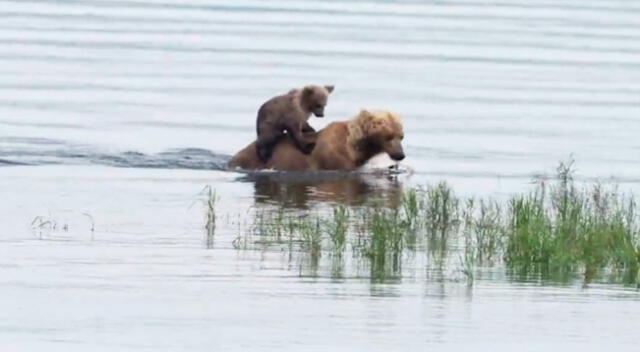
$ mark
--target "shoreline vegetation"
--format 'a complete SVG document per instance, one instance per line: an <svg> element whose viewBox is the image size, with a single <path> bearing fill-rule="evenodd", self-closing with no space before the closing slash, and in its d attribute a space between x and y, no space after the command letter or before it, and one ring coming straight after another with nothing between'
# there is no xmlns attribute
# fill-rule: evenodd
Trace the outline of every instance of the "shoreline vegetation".
<svg viewBox="0 0 640 352"><path fill-rule="evenodd" d="M290 212L281 208L254 211L250 224L244 227L238 223L238 235L232 243L236 249L288 248L308 256L308 266L317 268L320 258L331 258L331 277L340 278L347 262L366 266L371 280L378 283L402 278L402 267L407 258L422 254L428 258L428 265L442 268L453 265L469 284L473 283L479 268L504 267L511 278L525 281L532 280L566 283L579 280L586 284L594 282L608 282L636 286L640 284L640 221L633 196L618 192L617 186L606 186L602 184L578 185L574 180L573 161L560 163L552 180L539 179L528 193L514 195L505 201L472 198L462 199L445 183L405 190L399 205L392 208L372 201L364 206L332 205L316 212ZM212 243L215 230L215 191L208 187L206 205L207 247Z"/></svg>

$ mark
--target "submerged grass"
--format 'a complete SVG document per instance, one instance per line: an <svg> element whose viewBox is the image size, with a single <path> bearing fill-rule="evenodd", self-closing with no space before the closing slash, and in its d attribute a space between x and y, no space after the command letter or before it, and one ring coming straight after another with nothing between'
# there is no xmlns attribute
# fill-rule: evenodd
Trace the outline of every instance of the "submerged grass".
<svg viewBox="0 0 640 352"><path fill-rule="evenodd" d="M507 230L507 245L504 256L505 262L518 273L525 276L531 273L549 276L565 277L577 272L582 272L585 282L591 282L599 273L608 270L621 274L623 282L632 283L638 281L638 267L640 260L639 235L635 210L635 200L618 195L616 187L609 190L599 184L580 190L574 186L572 165L562 163L558 169L558 183L547 188L544 183L540 183L532 195L514 198L511 202Z"/></svg>
<svg viewBox="0 0 640 352"><path fill-rule="evenodd" d="M345 248L349 226L350 213L347 207L343 205L338 205L332 209L332 217L327 222L327 231L334 247L334 251L339 255L341 255Z"/></svg>
<svg viewBox="0 0 640 352"><path fill-rule="evenodd" d="M445 182L441 182L436 186L427 188L425 201L420 204L424 204L423 208L428 234L433 238L439 237L443 241L445 240L458 222L459 204L458 198L454 195L453 191ZM415 213L420 215L420 212Z"/></svg>
<svg viewBox="0 0 640 352"><path fill-rule="evenodd" d="M501 224L503 214L500 206L497 202L481 200L477 202L473 199L469 199L463 212L464 224L463 230L465 254L465 261L467 264L476 263L483 265L487 264L490 265L494 263L499 255L504 244L504 229Z"/></svg>
<svg viewBox="0 0 640 352"><path fill-rule="evenodd" d="M405 237L409 232L410 222L397 211L389 210L380 210L377 208L369 214L368 228L367 229L370 235L366 243L361 249L363 254L370 260L371 276L372 280L377 281L383 280L390 277L398 276L401 270L402 259L402 255L405 244Z"/></svg>
<svg viewBox="0 0 640 352"><path fill-rule="evenodd" d="M424 250L440 269L445 265L449 254L462 251L459 270L472 280L475 268L502 264L519 279L539 278L557 280L566 280L580 275L586 283L604 277L611 281L633 284L640 282L640 232L634 198L619 194L616 187L607 188L599 183L589 187L578 188L574 181L573 162L559 164L556 179L551 182L539 181L532 191L527 194L514 196L505 202L470 199L462 202L445 182L425 189L413 189L406 192L400 205L394 209L376 204L360 207L335 206L322 213L290 213L282 209L256 214L250 234L261 239L253 242L265 245L294 245L310 255L310 265L316 265L323 252L328 252L332 259L332 277L342 277L340 270L344 269L344 256L350 248L354 257L368 264L371 280L378 281L401 277L402 265L410 253ZM207 231L211 226L215 227L215 211L213 217L207 216ZM215 194L209 189L209 199L215 199ZM209 203L209 214L215 204ZM243 243L240 238L233 243Z"/></svg>
<svg viewBox="0 0 640 352"><path fill-rule="evenodd" d="M201 192L206 196L204 202L206 211L205 212L205 219L206 239L206 245L208 249L213 248L214 238L216 227L216 207L217 197L216 192L211 186L206 185Z"/></svg>

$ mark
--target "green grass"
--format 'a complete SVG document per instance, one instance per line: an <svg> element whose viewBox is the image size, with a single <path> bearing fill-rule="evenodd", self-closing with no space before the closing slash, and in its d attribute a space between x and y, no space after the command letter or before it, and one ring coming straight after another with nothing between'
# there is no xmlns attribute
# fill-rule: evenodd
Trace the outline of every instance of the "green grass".
<svg viewBox="0 0 640 352"><path fill-rule="evenodd" d="M489 200L483 200L477 201L473 199L469 199L466 203L466 207L463 212L464 226L462 232L464 237L465 261L469 264L490 265L498 261L504 244L504 229L501 223L504 215L499 203Z"/></svg>
<svg viewBox="0 0 640 352"><path fill-rule="evenodd" d="M432 237L438 237L444 241L453 229L454 230L459 221L459 201L452 190L444 181L433 187L428 187L423 201L418 203L424 205L415 213L418 216L423 216L426 224L428 235Z"/></svg>
<svg viewBox="0 0 640 352"><path fill-rule="evenodd" d="M513 195L510 199L500 202L489 199L472 199L460 200L446 183L406 191L399 206L394 208L373 204L357 207L338 205L312 213L291 213L283 208L255 213L250 235L257 239L252 242L263 247L287 245L290 250L299 250L309 255L312 265L316 265L325 251L332 259L332 277L342 277L345 253L351 253L358 263L368 267L371 280L382 281L401 277L403 264L414 253L425 252L430 259L429 264L444 269L453 253L460 259L459 271L472 281L477 268L502 264L515 278L528 280L533 278L564 281L579 277L586 283L596 280L637 284L640 280L640 228L634 199L619 193L616 187L606 187L600 184L579 187L574 180L573 162L559 164L555 179L539 181L529 193ZM209 189L208 199L207 231L212 233L215 228L215 192ZM234 245L244 243L240 248L251 248L251 242L245 238L234 241Z"/></svg>
<svg viewBox="0 0 640 352"><path fill-rule="evenodd" d="M349 229L350 213L348 208L343 205L337 205L332 210L332 217L329 218L326 223L326 230L332 242L334 248L334 252L338 255L342 255L342 253L346 247L346 242Z"/></svg>
<svg viewBox="0 0 640 352"><path fill-rule="evenodd" d="M363 255L370 260L371 278L375 281L382 281L388 278L398 276L401 270L402 260L402 256L405 244L405 236L408 232L409 221L397 211L374 208L368 216L368 224L367 228L368 238L361 250Z"/></svg>
<svg viewBox="0 0 640 352"><path fill-rule="evenodd" d="M526 196L517 196L511 200L505 229L506 239L504 259L508 266L522 276L532 274L547 277L568 277L579 272L586 282L590 282L600 274L607 272L618 275L623 282L631 284L638 281L638 269L640 262L639 232L634 199L619 194L614 186L610 190L598 183L588 188L578 189L574 183L571 165L561 164L558 170L558 181L550 186L540 183L534 192Z"/></svg>

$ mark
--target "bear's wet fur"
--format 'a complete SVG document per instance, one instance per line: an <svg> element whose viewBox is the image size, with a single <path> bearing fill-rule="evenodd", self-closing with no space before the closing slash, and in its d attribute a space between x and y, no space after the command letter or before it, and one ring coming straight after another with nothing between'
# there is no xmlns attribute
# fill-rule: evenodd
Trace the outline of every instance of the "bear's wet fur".
<svg viewBox="0 0 640 352"><path fill-rule="evenodd" d="M273 157L266 162L261 161L256 155L257 143L253 142L235 154L229 163L229 168L241 168L251 170L267 169L307 171L324 170L353 170L362 166L374 156L380 153L385 153L394 160L398 161L403 160L405 156L402 146L404 135L402 123L397 115L388 111L362 110L351 120L333 122L317 133L317 145L311 154L303 154L295 145L289 135L284 138L274 147Z"/></svg>

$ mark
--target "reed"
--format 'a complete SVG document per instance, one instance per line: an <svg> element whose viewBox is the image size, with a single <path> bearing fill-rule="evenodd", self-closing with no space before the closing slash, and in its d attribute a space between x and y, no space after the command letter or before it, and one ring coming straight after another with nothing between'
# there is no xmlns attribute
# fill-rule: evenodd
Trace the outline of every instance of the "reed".
<svg viewBox="0 0 640 352"><path fill-rule="evenodd" d="M640 232L635 200L618 192L617 187L607 187L598 183L579 187L574 180L573 162L560 163L554 179L538 181L529 193L515 195L503 202L487 199L468 199L461 201L446 183L406 191L400 204L395 207L385 207L378 204L356 207L336 205L322 211L300 215L285 211L284 207L256 213L251 234L259 237L260 244L277 244L288 243L291 250L297 248L310 256L317 263L323 252L330 252L335 268L344 268L343 256L350 249L354 257L368 264L372 281L379 281L400 277L403 263L409 254L424 249L440 269L444 267L450 254L459 251L460 269L470 280L479 266L503 265L518 278L525 279L537 278L563 280L579 275L587 283L600 278L631 284L640 282ZM207 206L207 233L213 234L215 227L215 192L209 188Z"/></svg>

